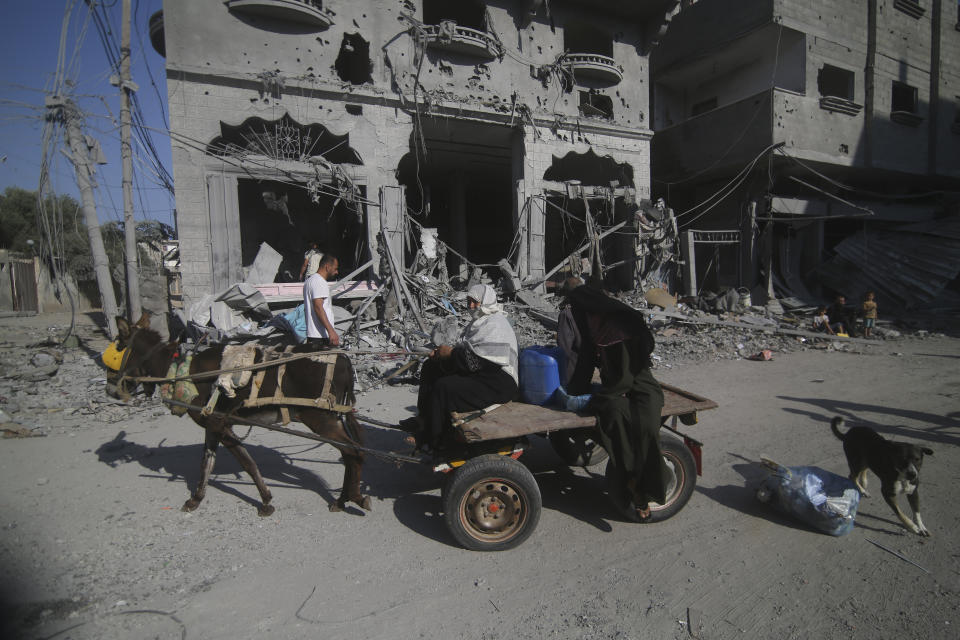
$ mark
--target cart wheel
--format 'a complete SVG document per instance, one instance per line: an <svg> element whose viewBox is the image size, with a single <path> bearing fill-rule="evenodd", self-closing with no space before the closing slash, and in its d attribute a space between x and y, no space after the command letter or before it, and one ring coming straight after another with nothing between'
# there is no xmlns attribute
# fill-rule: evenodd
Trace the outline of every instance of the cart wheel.
<svg viewBox="0 0 960 640"><path fill-rule="evenodd" d="M696 464L692 454L683 441L672 437L664 437L661 442L661 450L667 466L673 476L667 488L665 504L661 505L654 502L649 503L651 514L647 522L660 522L673 516L683 508L691 497L696 483ZM640 522L632 500L624 494L620 471L609 460L606 470L606 477L610 496L618 510L627 520Z"/></svg>
<svg viewBox="0 0 960 640"><path fill-rule="evenodd" d="M548 438L555 452L567 466L581 466L585 467L595 465L607 460L608 456L607 452L594 437L593 429L575 429L550 432Z"/></svg>
<svg viewBox="0 0 960 640"><path fill-rule="evenodd" d="M453 537L465 548L477 551L498 551L514 548L527 539L537 526L542 506L539 488L531 472L522 464L511 458L497 455L484 455L469 460L455 471L446 486L442 497L446 523Z"/></svg>

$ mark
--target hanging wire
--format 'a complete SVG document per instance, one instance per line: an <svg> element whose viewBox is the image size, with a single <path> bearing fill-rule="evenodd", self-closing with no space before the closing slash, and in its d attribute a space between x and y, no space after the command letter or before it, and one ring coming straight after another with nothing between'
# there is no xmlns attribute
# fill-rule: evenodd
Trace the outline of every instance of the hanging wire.
<svg viewBox="0 0 960 640"><path fill-rule="evenodd" d="M784 149L776 149L780 154L839 189L850 191L863 195L893 200L903 200L927 198L939 195L943 195L944 191L933 191L917 194L893 195L865 190L842 183L819 172L799 159L790 154Z"/></svg>
<svg viewBox="0 0 960 640"><path fill-rule="evenodd" d="M746 165L726 184L708 198L687 210L674 216L679 221L684 216L691 214L702 207L706 207L702 212L684 223L684 227L688 226L711 210L728 197L745 181L754 167L761 158L775 148L784 143L775 143L767 147L758 154Z"/></svg>

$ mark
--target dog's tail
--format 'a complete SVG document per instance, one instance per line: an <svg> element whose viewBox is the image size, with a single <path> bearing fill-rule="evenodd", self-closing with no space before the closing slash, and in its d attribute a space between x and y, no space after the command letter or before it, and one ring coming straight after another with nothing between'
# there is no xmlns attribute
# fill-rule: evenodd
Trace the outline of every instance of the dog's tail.
<svg viewBox="0 0 960 640"><path fill-rule="evenodd" d="M840 431L840 427L844 424L844 418L840 416L835 416L831 421L831 429L834 435L840 440L844 440L844 434Z"/></svg>

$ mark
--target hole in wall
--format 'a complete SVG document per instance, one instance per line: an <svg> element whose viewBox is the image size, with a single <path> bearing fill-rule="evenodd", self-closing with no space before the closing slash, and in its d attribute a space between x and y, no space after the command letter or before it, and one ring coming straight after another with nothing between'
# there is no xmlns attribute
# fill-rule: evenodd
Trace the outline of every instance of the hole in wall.
<svg viewBox="0 0 960 640"><path fill-rule="evenodd" d="M372 82L372 63L369 56L369 43L359 34L344 34L339 53L334 66L337 73L341 80L357 85Z"/></svg>

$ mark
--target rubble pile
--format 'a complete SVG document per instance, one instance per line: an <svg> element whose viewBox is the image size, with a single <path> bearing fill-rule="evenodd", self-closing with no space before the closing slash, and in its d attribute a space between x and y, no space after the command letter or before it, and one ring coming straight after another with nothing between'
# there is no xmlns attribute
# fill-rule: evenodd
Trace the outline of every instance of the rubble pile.
<svg viewBox="0 0 960 640"><path fill-rule="evenodd" d="M63 345L62 337L69 332L66 326L36 326L6 323L0 329L0 427L6 437L26 437L68 432L91 423L112 423L132 419L146 422L169 413L159 399L138 396L128 404L110 398L105 394L106 371L99 357L109 341L92 325L79 325ZM729 359L763 359L803 349L861 351L871 342L865 340L831 339L802 330L810 324L804 313L770 314L765 307L745 307L713 314L682 303L667 307L650 304L642 293L632 292L620 296L624 302L646 313L657 344L652 356L654 370L690 363ZM464 302L453 291L437 290L435 302L421 305L420 319L407 314L386 322L365 323L363 328L344 332L344 348L355 352L356 388L359 394L386 384L418 385L418 363L437 345L454 343L469 318ZM556 344L557 298L517 290L503 305L516 330L519 348ZM876 340L895 339L905 336L918 339L937 334L909 324L896 331L889 322L876 328ZM430 332L421 330L419 320Z"/></svg>
<svg viewBox="0 0 960 640"><path fill-rule="evenodd" d="M736 311L715 313L698 310L682 303L667 309L649 304L642 293L631 292L620 296L624 302L648 313L648 323L656 338L656 347L652 357L654 369L669 368L680 364L718 360L754 359L766 350L776 355L806 349L863 350L863 342L827 339L802 330L810 323L804 313L770 315L765 307L740 307ZM360 391L375 388L399 372L389 383L416 383L416 366L399 371L414 357L423 357L436 344L452 344L469 317L462 308L457 315L423 312L422 320L433 327L430 336L421 331L412 319L394 321L360 333L358 349L404 350L411 355L361 356L354 359ZM516 331L519 349L556 343L557 298L525 291L503 305ZM877 339L900 337L900 333L889 327L877 329ZM445 308L438 304L433 309Z"/></svg>
<svg viewBox="0 0 960 640"><path fill-rule="evenodd" d="M108 342L100 335L75 335L66 343L78 346L63 346L59 343L69 327L14 327L4 326L0 337L0 427L5 437L27 437L69 432L92 422L115 423L135 417L139 420L150 420L169 412L159 399L138 397L132 404L126 404L108 397L105 392L106 372L98 357Z"/></svg>

